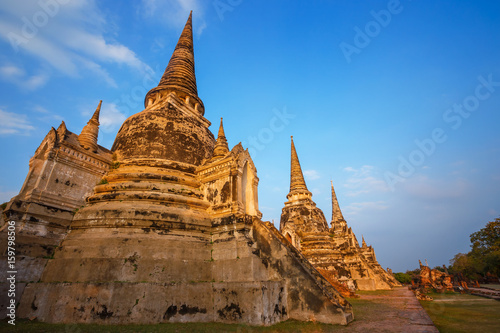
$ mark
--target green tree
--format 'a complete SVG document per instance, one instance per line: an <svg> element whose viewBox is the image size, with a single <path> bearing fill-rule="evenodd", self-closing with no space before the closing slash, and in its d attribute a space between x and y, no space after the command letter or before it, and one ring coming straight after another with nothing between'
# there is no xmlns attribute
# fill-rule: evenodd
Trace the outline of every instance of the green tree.
<svg viewBox="0 0 500 333"><path fill-rule="evenodd" d="M405 274L406 274L411 277L409 278L413 280L418 280L418 278L420 274L420 268L413 270L407 270Z"/></svg>
<svg viewBox="0 0 500 333"><path fill-rule="evenodd" d="M395 279L399 281L402 284L410 284L412 279L410 275L406 273L399 272L394 274Z"/></svg>
<svg viewBox="0 0 500 333"><path fill-rule="evenodd" d="M455 275L460 273L464 277L470 279L475 279L478 273L474 264L469 254L459 253L454 256L454 258L450 260L450 273Z"/></svg>
<svg viewBox="0 0 500 333"><path fill-rule="evenodd" d="M445 272L445 269L441 266L436 266L432 269L435 270L437 270L443 272Z"/></svg>
<svg viewBox="0 0 500 333"><path fill-rule="evenodd" d="M485 227L470 235L471 245L472 249L469 253L469 255L474 262L481 266L481 270L483 274L489 272L495 274L500 275L500 218L496 218L495 221L488 222Z"/></svg>

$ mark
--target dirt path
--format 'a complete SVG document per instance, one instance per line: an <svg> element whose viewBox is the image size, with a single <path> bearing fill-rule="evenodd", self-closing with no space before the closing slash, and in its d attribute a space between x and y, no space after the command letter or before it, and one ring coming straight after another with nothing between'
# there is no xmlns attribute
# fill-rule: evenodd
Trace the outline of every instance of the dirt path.
<svg viewBox="0 0 500 333"><path fill-rule="evenodd" d="M355 316L355 321L346 327L346 331L353 332L424 332L440 333L439 332L428 315L422 307L411 291L404 287L400 287L388 292L383 295L361 295L360 300L349 300L353 304Z"/></svg>

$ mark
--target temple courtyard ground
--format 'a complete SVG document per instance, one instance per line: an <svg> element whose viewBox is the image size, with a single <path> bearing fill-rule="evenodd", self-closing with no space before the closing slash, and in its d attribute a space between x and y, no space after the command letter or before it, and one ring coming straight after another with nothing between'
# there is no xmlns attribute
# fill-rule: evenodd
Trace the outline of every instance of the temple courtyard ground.
<svg viewBox="0 0 500 333"><path fill-rule="evenodd" d="M163 324L153 325L123 325L125 326L47 324L34 321L18 321L15 327L4 322L0 322L0 332L63 332L67 333L94 332L174 332L178 333L199 332L235 332L239 333L276 332L295 332L299 333L326 332L447 332L479 332L484 333L500 331L500 301L475 296L455 294L431 294L435 301L419 302L405 286L389 291L359 292L360 297L349 299L354 308L355 320L346 327L309 322L303 322L289 321L269 327L253 327L236 324L232 325L212 323Z"/></svg>
<svg viewBox="0 0 500 333"><path fill-rule="evenodd" d="M471 333L478 332L483 333L496 332L500 332L500 301L483 297L476 296L465 294L428 294L435 299L432 301L422 301L420 302L427 312L441 333L456 332L464 332Z"/></svg>

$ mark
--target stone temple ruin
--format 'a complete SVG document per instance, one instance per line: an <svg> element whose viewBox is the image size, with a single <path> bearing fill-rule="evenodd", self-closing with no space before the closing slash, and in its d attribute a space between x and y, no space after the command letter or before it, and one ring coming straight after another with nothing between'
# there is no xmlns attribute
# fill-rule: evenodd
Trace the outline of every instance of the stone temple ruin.
<svg viewBox="0 0 500 333"><path fill-rule="evenodd" d="M332 216L331 227L329 227L323 212L318 208L312 199L312 194L307 188L292 137L291 146L291 163L290 190L282 212L280 224L280 231L318 270L324 274L332 276L339 282L350 290L365 290L388 289L401 284L391 275L387 273L377 262L373 247L367 246L363 237L361 248L355 235L343 217L332 183L331 189L332 201Z"/></svg>
<svg viewBox="0 0 500 333"><path fill-rule="evenodd" d="M92 117L79 135L68 130L63 121L57 129L51 129L31 159L28 174L19 194L12 198L3 212L2 222L16 221L17 317L62 323L106 323L217 322L268 325L289 319L304 321L312 320L344 325L353 320L352 307L339 292L317 269L322 269L332 273L342 282L361 289L389 288L395 284L377 262L372 247L360 246L335 204L332 228L328 228L324 215L315 205L305 184L293 143L291 186L281 219L282 234L269 222L263 222L258 206L257 190L258 182L257 171L248 152L239 144L229 150L221 119L217 140L209 129L210 123L204 116L204 105L197 92L192 35L192 19L190 15L159 84L145 95L145 110L131 116L123 123L110 150L98 145L100 103ZM0 243L1 253L6 253L6 229L2 228ZM2 298L6 295L7 283L1 282ZM0 266L5 273L7 261L4 254ZM8 302L2 301L2 316Z"/></svg>

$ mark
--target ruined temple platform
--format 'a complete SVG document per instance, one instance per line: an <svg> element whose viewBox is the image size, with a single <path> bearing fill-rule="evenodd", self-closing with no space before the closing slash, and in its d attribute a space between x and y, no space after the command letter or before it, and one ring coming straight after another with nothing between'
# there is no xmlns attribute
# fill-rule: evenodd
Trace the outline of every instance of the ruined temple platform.
<svg viewBox="0 0 500 333"><path fill-rule="evenodd" d="M237 324L203 323L173 323L150 325L125 325L120 327L121 332L151 331L158 332L189 332L193 331L216 332L283 332L298 331L306 333L313 332L414 332L438 332L431 319L416 299L412 292L404 287L397 287L392 290L384 291L370 291L360 292L360 298L348 299L356 314L355 320L346 326L331 325L314 322L307 322L287 321L268 327L259 327ZM61 324L50 324L24 321L17 323L15 328L12 332L25 332L24 328L29 328L31 332L65 332L69 330L73 332L84 331L102 332L115 331L119 326L74 324L67 325ZM6 326L6 322L0 322L0 333Z"/></svg>

